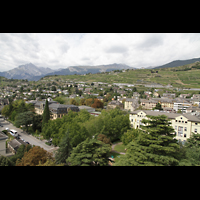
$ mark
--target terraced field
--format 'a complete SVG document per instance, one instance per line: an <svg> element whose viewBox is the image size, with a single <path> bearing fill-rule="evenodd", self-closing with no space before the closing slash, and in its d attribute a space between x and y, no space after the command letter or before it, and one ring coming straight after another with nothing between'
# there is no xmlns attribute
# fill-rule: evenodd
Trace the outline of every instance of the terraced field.
<svg viewBox="0 0 200 200"><path fill-rule="evenodd" d="M150 83L157 83L165 85L170 84L175 87L192 88L200 88L200 69L192 68L192 66L196 65L200 65L200 64L194 63L193 65L191 64L174 68L165 68L153 70L149 69L147 69L127 70L126 72L114 73L95 74L83 75L72 75L60 76L56 76L56 78L60 78L67 81L82 81L90 83L93 82L101 82L112 83L116 82L123 83L139 84ZM51 79L51 77L45 77L42 79ZM190 70L184 71L186 68L190 68ZM175 71L176 69L181 71ZM158 73L155 72L158 71Z"/></svg>

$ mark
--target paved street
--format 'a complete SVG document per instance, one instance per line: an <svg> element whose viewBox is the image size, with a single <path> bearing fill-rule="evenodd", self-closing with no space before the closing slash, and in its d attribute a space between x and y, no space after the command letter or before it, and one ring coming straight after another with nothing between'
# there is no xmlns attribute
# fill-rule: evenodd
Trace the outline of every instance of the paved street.
<svg viewBox="0 0 200 200"><path fill-rule="evenodd" d="M0 127L0 131L5 130L7 128L16 130L19 134L20 138L23 139L33 145L42 147L43 148L49 152L53 152L54 150L58 149L58 147L54 147L46 145L45 142L46 141L42 141L38 139L31 135L27 135L29 134L23 132L21 129L16 127L11 123L5 120L3 119L5 118L0 118L0 124L4 126L2 127Z"/></svg>

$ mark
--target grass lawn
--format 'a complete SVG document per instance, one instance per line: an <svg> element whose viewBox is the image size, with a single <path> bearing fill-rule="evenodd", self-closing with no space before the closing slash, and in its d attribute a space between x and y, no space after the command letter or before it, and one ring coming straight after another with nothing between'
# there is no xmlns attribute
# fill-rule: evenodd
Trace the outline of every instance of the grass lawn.
<svg viewBox="0 0 200 200"><path fill-rule="evenodd" d="M113 165L114 167L115 163L119 161L121 157L126 156L118 153L112 152L110 152L110 156L113 156L115 161L114 160Z"/></svg>
<svg viewBox="0 0 200 200"><path fill-rule="evenodd" d="M119 144L114 147L114 150L120 152L126 153L125 149L126 147L123 143L121 144Z"/></svg>

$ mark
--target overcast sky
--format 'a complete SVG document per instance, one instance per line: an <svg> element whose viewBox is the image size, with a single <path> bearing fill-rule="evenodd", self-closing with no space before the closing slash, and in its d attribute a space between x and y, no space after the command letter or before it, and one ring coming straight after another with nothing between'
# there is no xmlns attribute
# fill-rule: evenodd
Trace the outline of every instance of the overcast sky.
<svg viewBox="0 0 200 200"><path fill-rule="evenodd" d="M182 60L196 58L200 57L200 33L0 33L0 71L6 71L30 62L39 67L49 67L53 69L64 68L77 65L97 65L118 63L122 63L137 68L162 65L175 60Z"/></svg>

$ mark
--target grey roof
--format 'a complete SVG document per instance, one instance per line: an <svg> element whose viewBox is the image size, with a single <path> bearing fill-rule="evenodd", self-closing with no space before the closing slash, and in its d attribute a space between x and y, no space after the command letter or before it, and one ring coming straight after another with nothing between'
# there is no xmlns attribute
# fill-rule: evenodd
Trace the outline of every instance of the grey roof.
<svg viewBox="0 0 200 200"><path fill-rule="evenodd" d="M26 146L27 144L27 143L19 139L14 139L11 141L7 143L15 150L17 150L18 149L21 144L22 146L22 144Z"/></svg>
<svg viewBox="0 0 200 200"><path fill-rule="evenodd" d="M200 122L200 118L199 120L197 117L190 114L185 114L173 113L161 112L157 111L145 110L138 110L130 112L130 114L137 114L142 111L146 113L146 115L158 116L159 115L165 115L170 119L174 119L179 116L183 116L187 118L190 121L196 122Z"/></svg>
<svg viewBox="0 0 200 200"><path fill-rule="evenodd" d="M119 101L114 100L110 102L109 101L108 105L122 105L124 104L119 102Z"/></svg>
<svg viewBox="0 0 200 200"><path fill-rule="evenodd" d="M81 109L96 109L89 106L81 105L83 106L78 106L80 110Z"/></svg>
<svg viewBox="0 0 200 200"><path fill-rule="evenodd" d="M0 140L4 140L8 138L8 136L2 132L0 130Z"/></svg>

